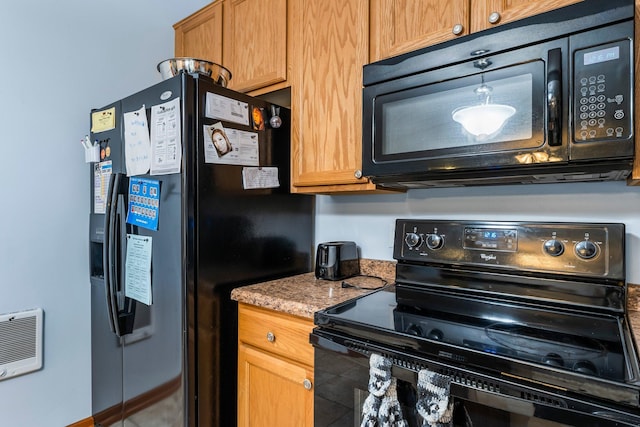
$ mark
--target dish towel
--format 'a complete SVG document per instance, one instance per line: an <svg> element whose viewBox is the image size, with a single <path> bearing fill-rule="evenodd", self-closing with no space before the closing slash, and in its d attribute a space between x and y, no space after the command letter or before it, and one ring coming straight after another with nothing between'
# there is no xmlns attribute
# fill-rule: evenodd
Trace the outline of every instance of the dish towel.
<svg viewBox="0 0 640 427"><path fill-rule="evenodd" d="M418 372L418 393L416 407L418 414L422 417L423 421L422 427L448 427L452 425L453 403L449 401L451 377L424 369Z"/></svg>
<svg viewBox="0 0 640 427"><path fill-rule="evenodd" d="M372 353L369 360L370 368L370 375L368 385L369 396L365 400L363 407L363 419L360 427L409 427L403 418L399 402L397 397L396 384L396 379L391 376L392 361L376 353Z"/></svg>

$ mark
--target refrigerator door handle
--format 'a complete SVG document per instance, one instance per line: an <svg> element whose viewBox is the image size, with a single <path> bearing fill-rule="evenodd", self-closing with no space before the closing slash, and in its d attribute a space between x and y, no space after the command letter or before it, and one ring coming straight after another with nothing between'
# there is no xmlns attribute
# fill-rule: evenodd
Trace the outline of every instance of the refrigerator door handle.
<svg viewBox="0 0 640 427"><path fill-rule="evenodd" d="M111 189L107 203L107 216L105 228L105 253L106 259L105 282L110 322L113 332L119 337L132 333L134 325L136 306L136 302L126 296L121 282L123 267L123 255L126 250L125 235L127 231L126 220L126 211L127 205L126 198L128 191L128 180L122 173L112 174L113 180L110 184Z"/></svg>
<svg viewBox="0 0 640 427"><path fill-rule="evenodd" d="M114 273L113 256L113 247L115 246L113 229L115 224L114 220L117 204L117 189L119 185L119 174L111 174L110 176L106 200L107 203L105 213L105 225L103 253L104 278L106 301L110 330L119 336L119 326L117 323L117 304L113 290L112 282Z"/></svg>

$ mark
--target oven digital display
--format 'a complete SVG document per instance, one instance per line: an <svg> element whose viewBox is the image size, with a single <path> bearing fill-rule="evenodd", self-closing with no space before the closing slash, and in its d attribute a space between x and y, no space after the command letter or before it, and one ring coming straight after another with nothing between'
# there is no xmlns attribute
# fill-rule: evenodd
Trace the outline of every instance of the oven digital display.
<svg viewBox="0 0 640 427"><path fill-rule="evenodd" d="M620 49L618 45L613 47L607 48L592 52L588 52L584 54L584 66L618 59L620 58Z"/></svg>
<svg viewBox="0 0 640 427"><path fill-rule="evenodd" d="M484 231L483 234L484 239L495 240L497 240L498 239L500 235L499 232L495 231Z"/></svg>
<svg viewBox="0 0 640 427"><path fill-rule="evenodd" d="M464 249L470 249L504 251L517 251L517 229L495 228L488 228L466 227L464 231Z"/></svg>

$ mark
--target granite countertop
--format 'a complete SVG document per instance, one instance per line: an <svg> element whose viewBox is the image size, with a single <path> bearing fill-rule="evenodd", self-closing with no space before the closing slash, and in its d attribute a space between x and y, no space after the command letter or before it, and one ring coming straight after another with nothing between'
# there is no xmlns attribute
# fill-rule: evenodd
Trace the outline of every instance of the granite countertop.
<svg viewBox="0 0 640 427"><path fill-rule="evenodd" d="M305 318L312 319L315 312L362 295L393 281L395 276L395 262L372 260L360 260L361 275L342 280L335 281L316 279L313 272L298 275L242 287L234 289L231 294L231 298L239 302L253 305ZM347 287L342 286L343 281Z"/></svg>
<svg viewBox="0 0 640 427"><path fill-rule="evenodd" d="M315 312L332 306L372 291L364 288L378 288L386 282L393 283L395 275L395 262L374 260L360 260L361 275L344 280L353 287L342 287L343 280L334 281L316 279L313 272L265 282L234 289L231 295L233 300L305 318L312 319ZM628 284L628 310L630 327L637 344L640 340L640 285Z"/></svg>

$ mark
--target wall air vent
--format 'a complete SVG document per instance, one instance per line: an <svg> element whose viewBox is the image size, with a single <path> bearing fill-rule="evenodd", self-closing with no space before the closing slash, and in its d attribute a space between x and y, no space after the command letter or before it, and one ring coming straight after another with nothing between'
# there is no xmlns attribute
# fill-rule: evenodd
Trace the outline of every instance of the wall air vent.
<svg viewBox="0 0 640 427"><path fill-rule="evenodd" d="M37 308L30 310L4 314L0 314L0 380L6 379L40 369L42 367L43 341L43 309Z"/></svg>

